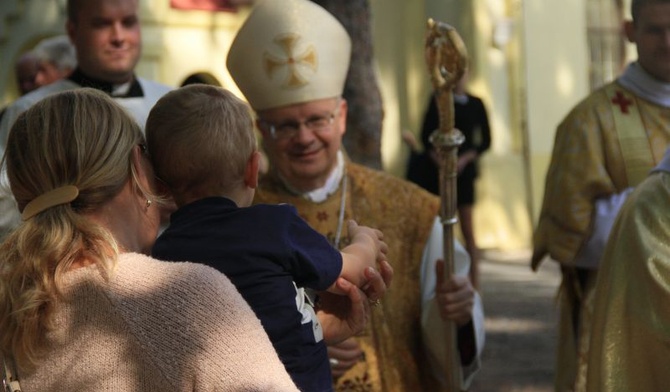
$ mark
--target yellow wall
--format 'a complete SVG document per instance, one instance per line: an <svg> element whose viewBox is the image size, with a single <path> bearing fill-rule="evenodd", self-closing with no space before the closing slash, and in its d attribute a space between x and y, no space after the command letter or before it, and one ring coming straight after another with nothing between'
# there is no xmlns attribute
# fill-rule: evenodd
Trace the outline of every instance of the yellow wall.
<svg viewBox="0 0 670 392"><path fill-rule="evenodd" d="M544 178L551 155L556 126L574 105L589 93L588 67L588 52L586 36L585 3L581 0L566 0L559 2L550 2L537 0L526 2L525 8L524 24L526 31L524 44L526 53L526 81L528 96L528 124L530 159L532 176L533 210L533 218L537 219L544 187Z"/></svg>
<svg viewBox="0 0 670 392"><path fill-rule="evenodd" d="M428 80L423 56L425 25L428 17L446 22L456 27L468 47L470 58L470 91L483 99L488 110L492 129L492 147L482 158L481 175L477 184L478 199L474 217L476 236L480 246L486 248L518 249L529 247L532 228L527 198L528 178L523 151L524 139L520 112L523 107L518 93L520 76L514 77L522 66L521 29L515 28L504 29L520 23L506 2L494 1L460 1L428 0L423 3L398 0L372 0L373 24L375 39L375 54L379 64L380 83L384 100L385 116L383 135L383 155L385 169L396 175L403 176L409 150L401 144L400 133L406 129L419 133L423 114L431 87ZM500 40L494 41L494 35Z"/></svg>

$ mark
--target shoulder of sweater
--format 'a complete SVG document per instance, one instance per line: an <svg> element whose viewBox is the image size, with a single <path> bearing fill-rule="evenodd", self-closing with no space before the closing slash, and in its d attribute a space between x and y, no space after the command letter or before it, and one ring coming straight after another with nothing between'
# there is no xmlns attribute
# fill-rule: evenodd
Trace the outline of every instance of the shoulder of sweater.
<svg viewBox="0 0 670 392"><path fill-rule="evenodd" d="M145 290L160 289L166 295L179 295L186 296L193 295L197 297L204 291L221 291L225 293L237 290L226 276L215 269L203 264L187 262L169 262L161 261L145 255L134 253L126 253L119 256L119 260L113 280L117 288L120 286L130 290L141 288Z"/></svg>
<svg viewBox="0 0 670 392"><path fill-rule="evenodd" d="M249 306L225 275L205 265L183 262L162 262L141 254L127 253L120 255L108 295L117 310L117 316L123 318L129 331L137 340L170 382L175 386L188 384L190 389L193 382L197 382L201 390L226 390L249 383L252 387L241 389L250 390L283 390L257 387L262 384L279 385L287 376L258 320ZM256 368L265 373L262 378L253 375ZM282 385L290 385L290 380L286 379Z"/></svg>

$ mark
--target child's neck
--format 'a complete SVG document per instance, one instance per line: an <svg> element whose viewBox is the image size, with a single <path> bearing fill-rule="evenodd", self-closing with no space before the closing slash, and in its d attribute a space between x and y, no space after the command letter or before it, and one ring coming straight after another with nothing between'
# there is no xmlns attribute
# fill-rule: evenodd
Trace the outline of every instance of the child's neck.
<svg viewBox="0 0 670 392"><path fill-rule="evenodd" d="M201 192L185 195L183 195L175 200L178 206L178 208L196 201L211 197L224 197L233 201L239 208L248 207L252 204L255 190L247 187L239 187L235 190L216 192Z"/></svg>

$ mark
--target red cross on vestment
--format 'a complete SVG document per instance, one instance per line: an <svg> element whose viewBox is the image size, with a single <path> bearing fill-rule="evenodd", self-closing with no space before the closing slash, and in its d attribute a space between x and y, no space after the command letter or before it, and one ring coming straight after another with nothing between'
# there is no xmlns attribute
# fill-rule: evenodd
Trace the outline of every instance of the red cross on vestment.
<svg viewBox="0 0 670 392"><path fill-rule="evenodd" d="M612 99L612 103L619 106L622 113L626 114L630 111L628 111L628 106L632 105L633 103L634 102L628 99L623 95L621 91L617 91L616 96Z"/></svg>

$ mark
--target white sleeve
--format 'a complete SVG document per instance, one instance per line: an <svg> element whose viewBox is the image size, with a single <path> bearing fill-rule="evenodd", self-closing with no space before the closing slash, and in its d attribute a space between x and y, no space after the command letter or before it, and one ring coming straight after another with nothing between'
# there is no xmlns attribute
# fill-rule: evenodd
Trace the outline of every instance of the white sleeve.
<svg viewBox="0 0 670 392"><path fill-rule="evenodd" d="M423 343L434 376L443 383L447 383L442 373L446 366L446 354L444 350L445 333L435 297L436 281L435 267L437 259L443 259L443 229L438 217L436 218L430 235L423 252L421 267L421 277L422 313L421 318ZM484 344L485 338L483 305L479 294L475 292L475 300L472 319L473 323L476 349L476 355L471 364L463 366L462 373L463 377L462 384L464 390L468 388L480 366L480 359ZM460 243L454 239L454 262L455 274L461 276L467 276L470 268L470 257Z"/></svg>
<svg viewBox="0 0 670 392"><path fill-rule="evenodd" d="M633 188L631 187L618 194L611 195L610 197L596 200L595 204L591 238L590 237L585 243L575 257L574 264L578 267L588 269L597 269L608 239L612 227L620 209L626 200Z"/></svg>

